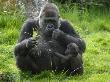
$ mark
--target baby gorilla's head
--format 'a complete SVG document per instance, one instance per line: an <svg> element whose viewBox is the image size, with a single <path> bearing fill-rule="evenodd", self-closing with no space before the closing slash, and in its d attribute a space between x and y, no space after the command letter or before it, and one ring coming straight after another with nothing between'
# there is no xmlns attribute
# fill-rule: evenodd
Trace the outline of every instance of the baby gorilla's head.
<svg viewBox="0 0 110 82"><path fill-rule="evenodd" d="M66 48L65 54L68 55L70 54L75 57L78 55L79 50L78 46L74 43L71 43L67 45L67 50Z"/></svg>

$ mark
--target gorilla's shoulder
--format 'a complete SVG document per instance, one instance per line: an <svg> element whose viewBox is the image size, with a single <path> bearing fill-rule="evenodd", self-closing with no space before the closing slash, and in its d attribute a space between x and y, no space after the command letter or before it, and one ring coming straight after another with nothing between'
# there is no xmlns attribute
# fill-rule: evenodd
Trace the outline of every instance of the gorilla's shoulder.
<svg viewBox="0 0 110 82"><path fill-rule="evenodd" d="M75 30L71 23L67 20L62 19L61 21L60 19L61 24L59 29L68 34L73 35L75 34Z"/></svg>
<svg viewBox="0 0 110 82"><path fill-rule="evenodd" d="M60 22L61 22L61 26L67 25L66 26L70 24L68 20L64 19L61 19Z"/></svg>

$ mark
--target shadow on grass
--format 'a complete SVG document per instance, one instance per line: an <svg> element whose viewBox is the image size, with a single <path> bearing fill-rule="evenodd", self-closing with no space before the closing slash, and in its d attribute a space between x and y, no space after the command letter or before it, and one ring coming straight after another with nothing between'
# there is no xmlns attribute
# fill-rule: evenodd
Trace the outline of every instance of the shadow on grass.
<svg viewBox="0 0 110 82"><path fill-rule="evenodd" d="M0 82L15 82L16 80L17 78L18 80L18 75L15 73L7 72L3 72L5 73L1 73L0 76Z"/></svg>

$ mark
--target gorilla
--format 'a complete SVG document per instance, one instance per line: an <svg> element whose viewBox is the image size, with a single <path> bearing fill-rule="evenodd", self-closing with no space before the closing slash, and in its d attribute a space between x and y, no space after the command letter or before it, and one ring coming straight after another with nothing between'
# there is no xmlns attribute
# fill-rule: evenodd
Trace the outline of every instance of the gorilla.
<svg viewBox="0 0 110 82"><path fill-rule="evenodd" d="M59 72L64 70L67 74L73 74L71 75L78 74L83 74L83 68L82 55L84 52L86 48L86 44L85 43L76 32L70 23L66 20L60 19L60 14L58 9L56 5L52 3L47 3L42 9L38 18L34 19L28 19L23 25L21 31L20 38L19 38L14 50L14 54L16 59L16 64L19 69L23 71L24 70L29 71L33 74L40 73L41 71L48 70L52 70L57 71ZM33 37L33 31L37 31L39 35L40 36Z"/></svg>

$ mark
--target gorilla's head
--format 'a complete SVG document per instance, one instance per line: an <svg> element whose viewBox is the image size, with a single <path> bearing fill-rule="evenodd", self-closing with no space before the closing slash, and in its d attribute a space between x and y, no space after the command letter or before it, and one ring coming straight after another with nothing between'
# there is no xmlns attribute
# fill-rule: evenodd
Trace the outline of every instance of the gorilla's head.
<svg viewBox="0 0 110 82"><path fill-rule="evenodd" d="M67 45L67 48L65 52L66 55L69 54L73 55L75 58L78 54L79 50L78 46L74 43L71 43Z"/></svg>
<svg viewBox="0 0 110 82"><path fill-rule="evenodd" d="M44 35L49 36L51 36L54 29L56 29L60 26L60 22L59 18L60 16L59 15L59 11L56 5L52 3L48 3L45 5L44 6L41 11L40 14L39 21L39 25L41 29L41 31Z"/></svg>

